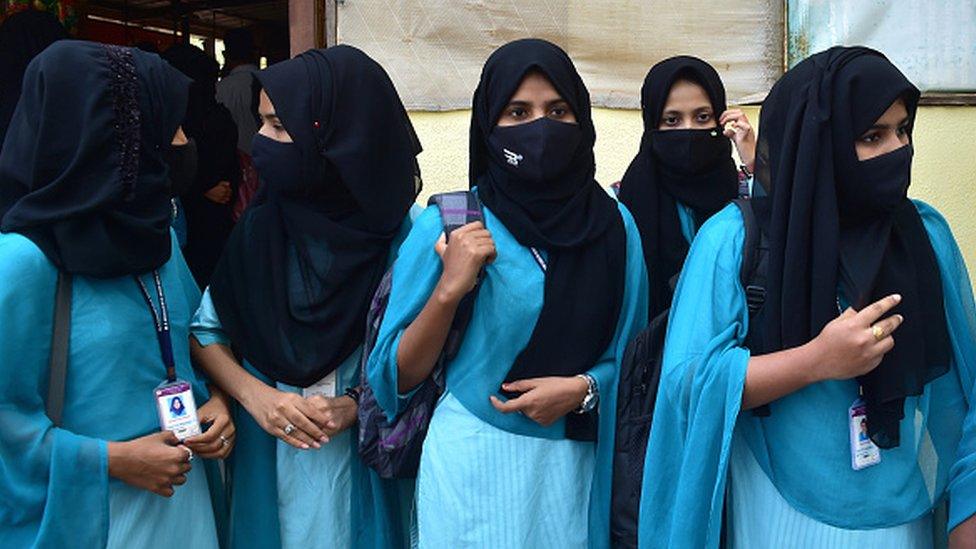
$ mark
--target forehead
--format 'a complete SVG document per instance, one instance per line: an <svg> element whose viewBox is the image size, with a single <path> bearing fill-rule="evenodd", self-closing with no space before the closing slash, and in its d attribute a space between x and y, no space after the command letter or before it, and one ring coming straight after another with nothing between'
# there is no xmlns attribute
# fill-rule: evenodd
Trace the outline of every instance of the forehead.
<svg viewBox="0 0 976 549"><path fill-rule="evenodd" d="M511 97L510 101L549 101L563 99L551 82L543 73L536 71L530 71L522 80L519 86Z"/></svg>
<svg viewBox="0 0 976 549"><path fill-rule="evenodd" d="M692 81L684 79L678 79L672 86L669 92L664 109L671 110L697 109L703 107L710 107L711 105L708 95L702 86Z"/></svg>
<svg viewBox="0 0 976 549"><path fill-rule="evenodd" d="M261 89L259 93L259 102L258 109L260 114L265 115L271 115L275 114L275 110L274 106L269 97L264 89Z"/></svg>

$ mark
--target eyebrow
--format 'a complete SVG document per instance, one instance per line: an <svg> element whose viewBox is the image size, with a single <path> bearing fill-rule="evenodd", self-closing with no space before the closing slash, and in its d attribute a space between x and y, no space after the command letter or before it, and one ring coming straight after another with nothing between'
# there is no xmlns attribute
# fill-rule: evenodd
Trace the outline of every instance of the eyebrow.
<svg viewBox="0 0 976 549"><path fill-rule="evenodd" d="M872 131L889 129L893 127L897 128L909 125L911 121L909 116L908 118L907 115L904 119L895 125L877 124L872 125L865 133Z"/></svg>
<svg viewBox="0 0 976 549"><path fill-rule="evenodd" d="M528 107L532 105L529 101L519 100L513 100L508 103L507 108L514 107ZM549 100L545 103L546 107L550 107L554 105L564 103L568 105L568 101L562 98L557 98Z"/></svg>

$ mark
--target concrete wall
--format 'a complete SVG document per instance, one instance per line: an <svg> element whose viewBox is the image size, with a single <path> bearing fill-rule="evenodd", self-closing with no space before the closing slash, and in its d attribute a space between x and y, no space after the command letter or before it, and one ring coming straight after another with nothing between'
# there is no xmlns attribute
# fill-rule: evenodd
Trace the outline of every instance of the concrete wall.
<svg viewBox="0 0 976 549"><path fill-rule="evenodd" d="M976 272L976 107L945 107L927 106L920 108L915 131L915 156L911 194L930 203L946 216L969 266L971 279ZM421 199L423 204L431 193L467 187L469 111L413 112L411 117L425 149L420 158L425 188ZM620 179L637 150L642 128L639 112L627 110L594 109L594 119L597 131L596 156L598 181L606 186ZM745 109L754 125L758 122L758 107Z"/></svg>

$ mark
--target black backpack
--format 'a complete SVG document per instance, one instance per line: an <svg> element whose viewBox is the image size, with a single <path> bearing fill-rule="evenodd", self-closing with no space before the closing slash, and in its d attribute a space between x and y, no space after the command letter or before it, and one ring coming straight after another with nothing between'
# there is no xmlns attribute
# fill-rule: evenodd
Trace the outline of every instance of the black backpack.
<svg viewBox="0 0 976 549"><path fill-rule="evenodd" d="M613 547L638 548L638 518L645 458L657 395L670 310L665 310L650 321L649 325L628 345L620 369L616 421L616 434L613 467L611 509L611 542ZM768 238L759 228L749 199L738 199L733 202L741 211L745 228L745 235L740 280L745 290L750 317L750 339L761 337L751 326L760 323L759 315L765 301L766 273L768 257Z"/></svg>

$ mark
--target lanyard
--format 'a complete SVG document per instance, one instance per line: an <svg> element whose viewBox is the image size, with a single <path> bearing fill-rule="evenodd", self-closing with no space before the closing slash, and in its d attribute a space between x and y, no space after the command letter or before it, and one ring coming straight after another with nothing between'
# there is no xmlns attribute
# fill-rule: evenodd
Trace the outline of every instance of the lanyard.
<svg viewBox="0 0 976 549"><path fill-rule="evenodd" d="M173 356L168 313L162 284L158 271L154 270L152 274L159 301L159 312L155 307L150 296L148 288L138 276L134 277L151 312L163 362L166 369L166 378L168 382L174 382L176 378L175 364Z"/></svg>

